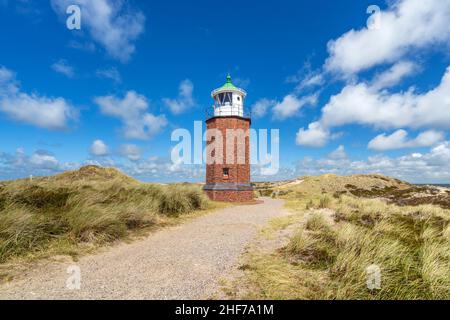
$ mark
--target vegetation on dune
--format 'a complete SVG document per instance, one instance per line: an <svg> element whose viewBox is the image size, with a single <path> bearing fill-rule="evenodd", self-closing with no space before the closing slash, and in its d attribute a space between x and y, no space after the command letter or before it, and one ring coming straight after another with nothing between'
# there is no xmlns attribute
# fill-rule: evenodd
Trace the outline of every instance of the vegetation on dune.
<svg viewBox="0 0 450 320"><path fill-rule="evenodd" d="M288 191L283 197L287 199L287 206L295 211L293 215L285 219L286 224L279 222L280 227L279 231L291 228L289 241L281 248L275 251L266 252L257 248L248 254L246 264L246 271L249 289L243 298L270 299L450 299L450 210L431 204L409 206L400 201L400 205L388 197L364 193L342 192L349 190L366 190L370 193L373 189L394 192L401 190L408 190L414 186L384 177L370 176L359 181L349 181L348 177L336 177L337 181L331 181L333 177L309 177L314 181L324 180L331 185L326 186L323 181L314 187L315 193L308 190L309 182L274 187ZM374 266L380 270L380 288L368 288L369 270ZM366 183L373 179L377 183L373 185ZM378 184L381 178L387 184ZM441 197L444 192L434 194ZM275 232L271 226L270 232Z"/></svg>
<svg viewBox="0 0 450 320"><path fill-rule="evenodd" d="M278 190L291 190L290 196L302 194L303 195L316 195L324 193L332 195L336 193L349 191L349 186L362 190L370 190L373 188L385 188L385 187L398 189L400 190L407 189L412 186L406 182L376 174L368 175L339 176L332 174L328 174L321 176L310 176L302 177L294 181L276 186Z"/></svg>
<svg viewBox="0 0 450 320"><path fill-rule="evenodd" d="M446 190L441 188L430 186L417 186L392 178L377 174L364 175L339 176L331 174L320 176L309 176L298 178L297 180L271 183L254 183L255 191L259 196L266 196L279 197L290 200L293 200L306 197L312 197L322 194L327 194L339 199L340 195L351 195L363 198L381 198L389 202L402 206L411 206L427 204L437 205L445 209L450 209L450 190Z"/></svg>
<svg viewBox="0 0 450 320"><path fill-rule="evenodd" d="M51 246L62 244L64 249L71 251L78 243L91 243L98 244L112 241L126 236L130 231L160 224L166 219L208 208L209 202L198 185L158 185L141 183L123 174L115 169L88 166L76 171L72 171L51 177L36 178L31 181L27 179L0 183L0 264L11 258L44 250Z"/></svg>

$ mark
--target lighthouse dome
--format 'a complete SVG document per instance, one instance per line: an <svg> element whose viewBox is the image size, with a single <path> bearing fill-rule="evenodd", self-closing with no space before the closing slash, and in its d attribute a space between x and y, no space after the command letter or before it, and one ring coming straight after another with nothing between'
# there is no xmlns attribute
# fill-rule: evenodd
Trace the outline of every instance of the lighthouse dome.
<svg viewBox="0 0 450 320"><path fill-rule="evenodd" d="M244 117L244 100L247 94L243 89L237 87L232 83L232 79L230 75L228 75L225 84L221 87L213 91L211 95L214 100L214 117L229 116L233 116Z"/></svg>

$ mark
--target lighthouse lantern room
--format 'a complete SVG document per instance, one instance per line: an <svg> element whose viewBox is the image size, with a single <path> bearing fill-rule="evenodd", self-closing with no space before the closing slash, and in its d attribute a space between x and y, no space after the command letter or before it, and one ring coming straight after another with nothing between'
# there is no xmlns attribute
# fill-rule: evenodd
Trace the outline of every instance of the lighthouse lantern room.
<svg viewBox="0 0 450 320"><path fill-rule="evenodd" d="M232 82L231 76L228 74L226 82L223 86L213 91L211 95L214 100L214 116L237 116L244 117L244 100L247 94L244 90L235 86Z"/></svg>

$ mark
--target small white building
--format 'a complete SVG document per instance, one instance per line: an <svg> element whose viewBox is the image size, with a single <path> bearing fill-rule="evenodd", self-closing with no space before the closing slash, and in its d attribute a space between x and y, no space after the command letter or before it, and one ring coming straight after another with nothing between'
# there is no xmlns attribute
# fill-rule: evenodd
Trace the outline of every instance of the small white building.
<svg viewBox="0 0 450 320"><path fill-rule="evenodd" d="M244 90L235 86L232 82L231 76L228 74L226 83L221 87L213 91L211 95L214 100L214 117L227 116L233 116L244 117L244 100L247 94Z"/></svg>

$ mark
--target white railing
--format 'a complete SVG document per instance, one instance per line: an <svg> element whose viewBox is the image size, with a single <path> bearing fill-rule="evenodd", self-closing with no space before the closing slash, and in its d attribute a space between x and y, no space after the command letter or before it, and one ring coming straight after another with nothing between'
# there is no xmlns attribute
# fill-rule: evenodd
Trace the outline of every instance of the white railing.
<svg viewBox="0 0 450 320"><path fill-rule="evenodd" d="M209 108L206 111L206 118L219 117L232 116L236 116L244 118L251 118L251 112L243 110L245 109L241 106L233 106L229 105L231 106L225 106Z"/></svg>

